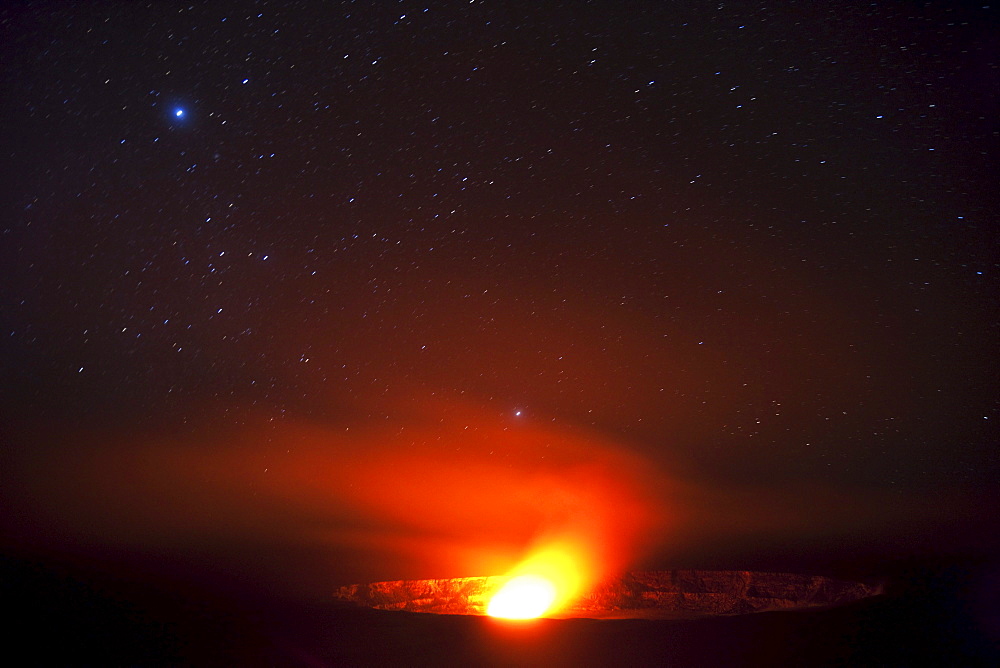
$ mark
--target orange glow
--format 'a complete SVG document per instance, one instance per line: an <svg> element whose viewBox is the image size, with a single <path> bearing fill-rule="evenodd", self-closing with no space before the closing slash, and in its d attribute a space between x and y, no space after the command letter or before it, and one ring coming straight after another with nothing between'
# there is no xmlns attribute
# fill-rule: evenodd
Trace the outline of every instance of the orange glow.
<svg viewBox="0 0 1000 668"><path fill-rule="evenodd" d="M626 569L662 536L666 520L663 479L641 458L603 435L552 421L510 420L454 400L392 406L393 422L341 427L289 421L277 427L253 423L236 431L199 429L196 436L161 440L136 448L133 439L94 438L95 445L56 457L36 458L47 467L45 477L27 477L20 494L33 509L34 521L23 525L61 529L51 533L67 544L98 544L112 536L126 544L182 554L206 541L236 570L244 564L246 545L267 545L268 573L254 570L256 580L268 577L313 596L318 582L440 578L486 574L544 577L556 592L544 615L557 614L598 579Z"/></svg>
<svg viewBox="0 0 1000 668"><path fill-rule="evenodd" d="M554 613L580 595L594 580L595 568L583 557L584 551L570 540L566 538L550 543L535 552L510 573L511 578L492 598L487 608L488 616L512 619L528 619Z"/></svg>
<svg viewBox="0 0 1000 668"><path fill-rule="evenodd" d="M510 619L527 619L539 617L548 611L555 601L557 596L557 592L554 584L545 578L535 575L521 575L510 580L491 598L487 611L488 616Z"/></svg>

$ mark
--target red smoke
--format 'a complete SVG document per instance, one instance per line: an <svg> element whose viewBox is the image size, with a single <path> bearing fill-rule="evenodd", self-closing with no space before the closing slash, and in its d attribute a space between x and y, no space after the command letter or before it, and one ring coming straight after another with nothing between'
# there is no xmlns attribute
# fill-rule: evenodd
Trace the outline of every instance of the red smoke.
<svg viewBox="0 0 1000 668"><path fill-rule="evenodd" d="M134 552L168 555L196 565L238 572L246 569L271 580L310 581L325 592L335 578L363 577L377 579L504 574L537 547L554 542L578 546L593 576L623 570L661 536L664 523L662 482L645 462L598 435L547 423L477 411L453 403L408 410L408 417L361 429L298 424L247 429L235 434L172 440L120 439L115 443L67 448L23 462L22 488L13 495L26 519L21 530L30 541L69 550Z"/></svg>

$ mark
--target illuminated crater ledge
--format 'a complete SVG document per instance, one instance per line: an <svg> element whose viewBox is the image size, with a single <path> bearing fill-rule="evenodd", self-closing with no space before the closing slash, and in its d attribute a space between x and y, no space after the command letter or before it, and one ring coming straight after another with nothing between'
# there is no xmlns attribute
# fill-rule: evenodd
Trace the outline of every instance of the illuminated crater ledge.
<svg viewBox="0 0 1000 668"><path fill-rule="evenodd" d="M722 615L737 615L757 612L834 606L855 601L882 593L882 585L841 580L820 576L750 571L667 570L631 572L621 577L605 581L583 596L545 617L680 619ZM497 576L443 579L387 581L343 586L333 594L337 600L377 609L442 614L484 615L492 597L509 578Z"/></svg>

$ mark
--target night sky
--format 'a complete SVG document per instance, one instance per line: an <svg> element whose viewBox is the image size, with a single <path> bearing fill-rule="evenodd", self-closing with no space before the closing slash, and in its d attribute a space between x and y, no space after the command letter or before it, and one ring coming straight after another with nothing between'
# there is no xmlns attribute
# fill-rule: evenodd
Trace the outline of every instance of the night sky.
<svg viewBox="0 0 1000 668"><path fill-rule="evenodd" d="M480 466L537 471L552 445L576 465L625 457L652 478L643 483L669 518L643 557L649 564L737 565L768 561L878 559L994 550L998 457L998 243L996 170L1000 45L996 10L969 3L474 2L16 2L1 11L4 191L0 243L0 326L7 550L35 555L169 549L188 554L187 528L223 526L234 542L257 540L255 513L273 527L323 515L321 491L303 501L296 472L324 461L338 472L325 483L331 499L343 499L359 477L401 468L395 456L420 451L415 475ZM162 520L158 509L135 510L165 460L199 472L165 474L155 506L176 508L159 542L133 526ZM440 576L440 560L415 561L372 548L371 578L418 573ZM363 571L337 565L357 544L326 540L310 547L329 572L320 587ZM220 470L225 470L227 510L216 520L184 520L185 483L195 487L190 504L212 506ZM350 515L337 500L334 526L414 527L390 511ZM260 539L286 551L311 541L287 526ZM109 520L102 503L131 507L135 515ZM518 526L508 536L530 542L530 530Z"/></svg>

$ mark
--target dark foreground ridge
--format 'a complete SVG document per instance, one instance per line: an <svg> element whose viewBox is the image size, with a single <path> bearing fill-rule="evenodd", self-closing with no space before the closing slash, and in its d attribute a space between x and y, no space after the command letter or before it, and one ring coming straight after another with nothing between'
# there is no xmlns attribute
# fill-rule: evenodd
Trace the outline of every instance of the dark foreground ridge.
<svg viewBox="0 0 1000 668"><path fill-rule="evenodd" d="M882 585L849 581L820 576L750 571L667 570L632 572L603 582L554 617L633 618L690 618L719 615L737 615L757 612L833 606L856 601L882 593ZM482 615L491 596L504 582L504 577L490 576L443 579L389 581L350 585L339 588L334 595L335 599L377 609L443 614L463 614Z"/></svg>
<svg viewBox="0 0 1000 668"><path fill-rule="evenodd" d="M450 666L535 666L539 667L670 666L674 668L786 666L997 666L996 569L949 564L904 568L887 575L886 593L840 604L829 583L846 581L742 571L668 571L632 574L620 582L626 600L709 600L727 580L730 598L796 600L779 587L812 592L798 602L805 606L751 614L715 613L651 619L593 619L594 615L511 623L485 616L380 610L324 596L306 600L207 587L204 577L173 578L159 572L140 577L123 567L100 571L65 564L41 564L0 558L0 586L8 612L8 650L24 666L197 666L201 667ZM437 580L430 590L462 588L461 580ZM393 590L389 582L359 587L364 592ZM467 592L486 579L466 578ZM617 616L643 616L633 609ZM426 582L409 581L408 588Z"/></svg>

